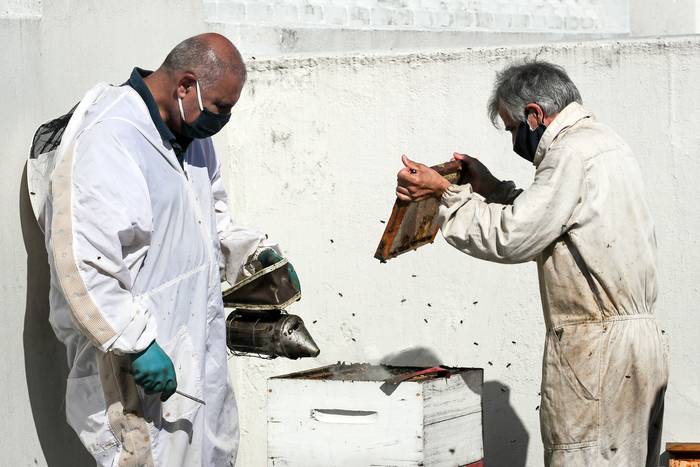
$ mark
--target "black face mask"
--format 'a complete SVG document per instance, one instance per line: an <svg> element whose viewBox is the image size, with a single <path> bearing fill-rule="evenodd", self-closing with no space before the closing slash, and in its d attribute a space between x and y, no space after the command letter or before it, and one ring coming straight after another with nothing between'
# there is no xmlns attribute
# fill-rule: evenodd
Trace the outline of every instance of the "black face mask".
<svg viewBox="0 0 700 467"><path fill-rule="evenodd" d="M224 115L213 113L203 107L198 81L196 84L196 89L199 107L201 112L199 116L191 124L186 122L182 105L182 101L178 96L178 100L181 116L181 123L180 134L186 138L195 139L200 139L212 136L222 129L230 119L230 114Z"/></svg>
<svg viewBox="0 0 700 467"><path fill-rule="evenodd" d="M528 161L533 162L539 142L546 129L545 124L539 124L537 128L531 130L527 122L521 122L517 130L513 146L513 151Z"/></svg>

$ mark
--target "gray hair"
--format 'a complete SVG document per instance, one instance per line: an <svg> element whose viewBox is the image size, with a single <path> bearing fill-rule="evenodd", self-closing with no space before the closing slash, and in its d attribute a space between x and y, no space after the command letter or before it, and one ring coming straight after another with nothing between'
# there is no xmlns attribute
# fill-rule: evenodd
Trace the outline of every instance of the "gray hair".
<svg viewBox="0 0 700 467"><path fill-rule="evenodd" d="M488 103L488 114L494 126L498 127L499 108L503 110L511 118L515 121L526 121L525 109L528 104L535 103L539 105L547 115L553 115L559 112L572 102L582 103L580 93L563 68L554 64L542 61L530 61L512 64L497 74L492 93Z"/></svg>
<svg viewBox="0 0 700 467"><path fill-rule="evenodd" d="M227 72L233 72L237 73L245 80L246 72L245 67L239 55L240 63L230 63L222 59L212 48L211 44L201 36L195 36L187 39L178 44L167 56L161 67L169 72L188 71L195 73L198 81L201 88L207 88L222 77Z"/></svg>

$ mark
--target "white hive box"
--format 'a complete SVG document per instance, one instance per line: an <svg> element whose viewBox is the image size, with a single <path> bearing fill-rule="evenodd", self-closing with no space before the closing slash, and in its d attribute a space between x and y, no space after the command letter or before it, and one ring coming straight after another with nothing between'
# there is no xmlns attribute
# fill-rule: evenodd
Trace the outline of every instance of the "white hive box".
<svg viewBox="0 0 700 467"><path fill-rule="evenodd" d="M376 366L364 364L342 364L268 379L268 466L311 467L414 466L436 467L483 466L481 393L483 381L483 369L450 368L448 376L432 374L413 377L397 384L386 381L397 376L415 373L423 368Z"/></svg>

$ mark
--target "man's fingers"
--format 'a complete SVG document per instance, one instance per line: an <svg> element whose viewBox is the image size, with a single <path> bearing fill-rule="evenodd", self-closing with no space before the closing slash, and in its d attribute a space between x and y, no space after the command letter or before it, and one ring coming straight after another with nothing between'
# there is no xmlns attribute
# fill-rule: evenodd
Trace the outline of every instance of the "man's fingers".
<svg viewBox="0 0 700 467"><path fill-rule="evenodd" d="M399 195L408 196L410 197L411 195L410 190L409 192L408 188L402 186L398 186L396 190L397 196Z"/></svg>
<svg viewBox="0 0 700 467"><path fill-rule="evenodd" d="M155 383L152 379L148 378L146 379L145 379L141 385L146 393L148 394L152 394L154 392L153 388L154 388Z"/></svg>
<svg viewBox="0 0 700 467"><path fill-rule="evenodd" d="M166 382L165 387L162 392L161 395L161 401L165 402L168 399L174 394L177 387L177 386L176 382L171 379Z"/></svg>
<svg viewBox="0 0 700 467"><path fill-rule="evenodd" d="M412 161L404 154L403 156L402 154L402 162L404 166L410 169L414 169L414 170L418 168L418 164Z"/></svg>
<svg viewBox="0 0 700 467"><path fill-rule="evenodd" d="M134 380L137 385L143 386L147 379L147 374L143 373L136 373L132 376L134 376Z"/></svg>
<svg viewBox="0 0 700 467"><path fill-rule="evenodd" d="M403 186L398 186L396 190L397 194L400 193L407 196L410 196L411 193L410 193L409 189Z"/></svg>
<svg viewBox="0 0 700 467"><path fill-rule="evenodd" d="M408 183L410 183L409 180L410 174L409 169L405 168L398 172L397 177L397 181L399 185L404 185Z"/></svg>
<svg viewBox="0 0 700 467"><path fill-rule="evenodd" d="M396 194L397 198L402 201L412 201L412 197L411 196L406 189L401 190L397 187Z"/></svg>
<svg viewBox="0 0 700 467"><path fill-rule="evenodd" d="M406 167L400 171L397 175L397 184L400 186L414 186L417 182L416 173L417 169L410 168Z"/></svg>
<svg viewBox="0 0 700 467"><path fill-rule="evenodd" d="M464 162L468 162L474 159L474 158L465 154L455 152L453 153L453 157L456 161L457 160Z"/></svg>
<svg viewBox="0 0 700 467"><path fill-rule="evenodd" d="M428 198L433 196L432 192L427 192L424 190L419 190L414 188L408 189L402 187L398 187L396 191L397 198L403 201L420 201Z"/></svg>

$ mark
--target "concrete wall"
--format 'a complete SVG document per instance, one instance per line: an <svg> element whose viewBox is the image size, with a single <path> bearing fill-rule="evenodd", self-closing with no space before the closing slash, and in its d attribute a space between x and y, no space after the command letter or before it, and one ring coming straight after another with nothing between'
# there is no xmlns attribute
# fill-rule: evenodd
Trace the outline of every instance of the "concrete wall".
<svg viewBox="0 0 700 467"><path fill-rule="evenodd" d="M162 60L166 52L181 39L204 29L200 4L187 0L167 0L147 2L132 0L115 2L58 0L44 1L7 0L0 3L0 73L3 83L0 111L0 132L2 136L0 186L0 211L6 216L0 227L0 308L3 314L3 323L0 327L0 352L2 356L0 390L3 399L2 424L0 431L0 465L18 467L42 465L74 467L91 465L77 438L65 423L64 402L66 369L64 348L56 340L48 323L47 271L42 237L32 219L22 175L33 133L39 124L66 112L81 98L86 89L98 81L120 83L126 81L133 66L156 67Z"/></svg>
<svg viewBox="0 0 700 467"><path fill-rule="evenodd" d="M442 242L382 265L371 258L393 200L393 186L402 151L431 164L446 160L454 149L482 156L496 174L526 185L533 170L509 151L507 137L489 126L483 109L493 73L515 57L539 55L565 65L580 87L588 106L620 132L639 154L657 221L662 278L659 315L674 343L673 376L668 398L667 438L677 440L700 439L697 422L700 380L693 362L700 349L694 312L700 293L696 285L700 260L695 233L700 226L694 203L700 196L698 185L698 89L691 85L699 71L698 38L667 41L570 44L542 47L490 48L431 55L365 55L304 59L251 60L250 82L229 128L215 140L223 156L235 211L242 222L263 228L282 243L301 274L305 298L289 310L302 315L323 350L320 359L296 362L231 359L241 412L242 448L238 466L255 467L265 464L265 377L343 360L480 366L486 369L485 409L488 457L497 465L540 465L536 409L543 328L533 265L507 267L478 262L453 251ZM38 124L64 112L96 81L123 82L134 65L154 68L177 40L206 28L201 3L185 0L96 2L6 0L0 3L0 71L3 81L0 129L3 136L0 208L7 218L0 226L0 245L4 267L0 271L0 306L5 316L0 332L4 418L0 434L0 465L23 466L47 465L64 467L90 465L63 421L64 349L56 342L47 323L46 274L42 240L31 220L21 178L32 133Z"/></svg>
<svg viewBox="0 0 700 467"><path fill-rule="evenodd" d="M471 259L438 240L436 244L380 265L372 256L393 203L393 190L402 152L428 164L446 161L455 149L479 156L497 176L510 178L527 187L534 169L510 151L510 136L491 127L484 108L495 71L514 59L537 56L564 65L580 88L586 106L618 131L636 151L647 185L647 193L658 227L660 290L657 313L673 345L672 377L667 399L666 440L700 440L700 379L695 362L700 351L696 313L700 299L697 201L700 197L700 137L695 129L700 115L700 91L692 84L700 72L699 38L662 41L597 42L513 48L486 48L443 54L297 59L250 62L250 80L229 127L215 143L227 160L228 187L241 222L261 227L282 244L299 272L305 297L289 311L302 315L322 350L319 359L302 361L231 359L242 415L243 441L240 466L263 466L265 449L265 380L268 376L340 361L418 363L484 367L486 380L485 403L486 457L491 465L541 466L542 452L537 424L543 328L535 265L503 266Z"/></svg>
<svg viewBox="0 0 700 467"><path fill-rule="evenodd" d="M700 32L700 0L631 0L629 13L630 29L631 34L635 36L648 36L696 34Z"/></svg>
<svg viewBox="0 0 700 467"><path fill-rule="evenodd" d="M41 0L0 0L0 17L12 17L16 18L25 17L33 17L37 18L41 16L42 5Z"/></svg>
<svg viewBox="0 0 700 467"><path fill-rule="evenodd" d="M248 0L204 0L206 20L242 23L313 27L380 28L459 29L476 28L493 31L513 30L522 31L593 32L624 33L629 31L628 0L540 0L535 2L528 0L495 1L489 0Z"/></svg>
<svg viewBox="0 0 700 467"><path fill-rule="evenodd" d="M206 21L216 28L237 39L249 53L259 56L298 53L326 53L331 52L416 50L430 48L456 48L470 46L531 43L545 41L611 37L629 34L629 0L522 0L508 1L472 0L203 0Z"/></svg>

